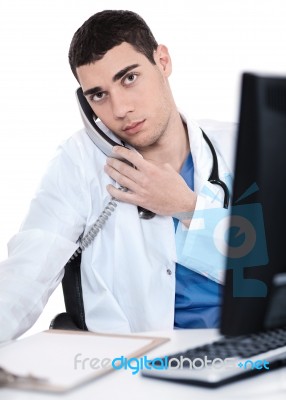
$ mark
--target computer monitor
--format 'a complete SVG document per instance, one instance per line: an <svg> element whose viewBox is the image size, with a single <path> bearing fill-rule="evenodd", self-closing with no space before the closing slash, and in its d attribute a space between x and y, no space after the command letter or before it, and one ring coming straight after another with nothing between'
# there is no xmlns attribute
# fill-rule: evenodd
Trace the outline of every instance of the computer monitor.
<svg viewBox="0 0 286 400"><path fill-rule="evenodd" d="M286 77L264 76L245 72L242 79L241 99L232 205L228 241L228 255L220 332L225 335L238 335L252 333L275 327L286 326L286 163Z"/></svg>

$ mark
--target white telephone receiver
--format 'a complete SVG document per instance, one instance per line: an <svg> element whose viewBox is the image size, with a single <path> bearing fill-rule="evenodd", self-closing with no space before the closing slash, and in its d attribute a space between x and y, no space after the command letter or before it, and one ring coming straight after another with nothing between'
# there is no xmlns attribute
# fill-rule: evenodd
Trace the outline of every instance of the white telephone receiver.
<svg viewBox="0 0 286 400"><path fill-rule="evenodd" d="M95 121L98 118L90 106L84 95L81 87L76 90L76 96L80 112L86 131L86 132L95 145L107 156L110 157L122 159L121 157L117 155L112 152L112 148L115 146L121 146L121 144L114 141L99 128Z"/></svg>

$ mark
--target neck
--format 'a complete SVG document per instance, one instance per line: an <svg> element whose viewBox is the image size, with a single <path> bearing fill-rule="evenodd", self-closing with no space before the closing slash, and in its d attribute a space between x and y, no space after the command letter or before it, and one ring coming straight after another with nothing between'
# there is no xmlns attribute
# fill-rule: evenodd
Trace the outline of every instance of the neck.
<svg viewBox="0 0 286 400"><path fill-rule="evenodd" d="M176 111L175 115L169 119L170 121L166 130L160 139L154 144L148 148L140 149L140 152L145 159L152 162L157 165L168 163L178 172L180 171L183 164L190 151L189 141L188 136L187 128L186 124L182 120L180 114Z"/></svg>

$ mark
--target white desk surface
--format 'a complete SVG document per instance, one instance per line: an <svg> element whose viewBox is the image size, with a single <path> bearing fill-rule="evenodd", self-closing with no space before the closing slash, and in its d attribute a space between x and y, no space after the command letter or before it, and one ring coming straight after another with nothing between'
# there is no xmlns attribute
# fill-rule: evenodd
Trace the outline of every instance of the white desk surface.
<svg viewBox="0 0 286 400"><path fill-rule="evenodd" d="M273 400L286 398L286 368L282 368L272 372L267 372L252 378L226 385L220 388L212 389L198 387L189 385L154 379L145 378L138 374L133 376L130 370L120 370L112 372L90 383L64 394L45 393L4 388L0 389L0 399L7 400L89 400L93 399L102 400L116 399L117 400L148 400L146 399L179 400L223 399L232 400L262 399ZM171 341L168 342L148 353L148 358L157 356L160 357L193 346L205 343L218 337L217 330L177 330L169 332L149 332L151 336L171 337ZM143 335L148 335L145 331Z"/></svg>

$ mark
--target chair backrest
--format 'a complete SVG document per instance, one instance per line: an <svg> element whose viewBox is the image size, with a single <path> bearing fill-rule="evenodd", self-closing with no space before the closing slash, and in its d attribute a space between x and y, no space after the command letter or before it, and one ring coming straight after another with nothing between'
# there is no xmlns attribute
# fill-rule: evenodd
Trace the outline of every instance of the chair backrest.
<svg viewBox="0 0 286 400"><path fill-rule="evenodd" d="M65 268L65 272L64 276L62 280L62 284L64 299L66 310L74 322L77 327L82 330L88 330L85 321L85 316L83 298L82 294L81 275L81 254L66 264Z"/></svg>

